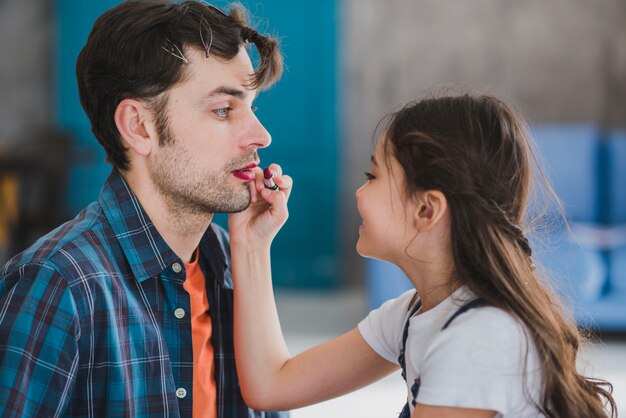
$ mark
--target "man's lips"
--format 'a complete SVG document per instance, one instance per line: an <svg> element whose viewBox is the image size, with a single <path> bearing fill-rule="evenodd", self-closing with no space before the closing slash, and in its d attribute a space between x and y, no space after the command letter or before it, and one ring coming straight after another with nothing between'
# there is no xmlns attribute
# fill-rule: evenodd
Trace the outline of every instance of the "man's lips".
<svg viewBox="0 0 626 418"><path fill-rule="evenodd" d="M256 175L255 172L251 171L253 168L257 167L258 163L251 163L241 169L235 170L232 172L234 176L242 180L250 181L255 179Z"/></svg>

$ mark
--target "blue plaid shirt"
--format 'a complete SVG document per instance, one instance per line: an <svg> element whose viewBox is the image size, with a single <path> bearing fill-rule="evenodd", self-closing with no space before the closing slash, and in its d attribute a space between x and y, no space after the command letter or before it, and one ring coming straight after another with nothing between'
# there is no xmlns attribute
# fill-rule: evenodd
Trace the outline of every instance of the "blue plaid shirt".
<svg viewBox="0 0 626 418"><path fill-rule="evenodd" d="M182 286L186 275L183 261L172 251L158 232L120 174L114 170L103 187L98 201L91 204L74 219L53 231L7 263L0 272L0 417L192 417L193 384L192 341L189 296ZM200 264L206 279L212 321L218 417L287 417L287 413L267 413L251 410L244 403L240 393L233 354L232 281L229 267L230 255L227 233L213 224L200 241Z"/></svg>

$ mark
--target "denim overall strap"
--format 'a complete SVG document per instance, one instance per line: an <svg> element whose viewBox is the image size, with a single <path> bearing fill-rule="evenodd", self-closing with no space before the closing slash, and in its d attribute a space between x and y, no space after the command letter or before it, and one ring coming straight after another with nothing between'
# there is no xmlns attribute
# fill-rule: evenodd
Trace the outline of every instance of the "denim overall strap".
<svg viewBox="0 0 626 418"><path fill-rule="evenodd" d="M485 300L478 298L480 299L475 299L468 302L459 308L448 320L442 328L442 331L446 329L452 322L455 318L471 309L487 305Z"/></svg>
<svg viewBox="0 0 626 418"><path fill-rule="evenodd" d="M406 382L406 374L405 351L410 321L411 318L422 304L418 301L415 307L414 307L405 324L401 352L398 360L402 369L402 376ZM442 331L446 329L452 322L455 318L471 309L488 305L485 300L479 299L474 299L461 306L447 321L442 328ZM408 401L406 402L398 418L410 418L410 409ZM419 378L410 390L415 398L419 389Z"/></svg>
<svg viewBox="0 0 626 418"><path fill-rule="evenodd" d="M410 321L414 314L418 311L421 306L421 301L419 299L413 306L413 301L412 301L409 308L410 313L405 323L402 340L402 344L400 354L398 358L398 361L401 367L401 373L404 380L406 381L406 370L405 355L406 343L408 336ZM407 401L398 418L410 418L410 411L409 406Z"/></svg>
<svg viewBox="0 0 626 418"><path fill-rule="evenodd" d="M405 323L402 340L402 344L400 354L398 358L398 361L401 367L402 371L401 373L404 380L406 381L406 370L405 357L406 341L407 341L410 322L411 317L418 311L421 306L421 301L418 300L414 306L409 306L409 311L410 313ZM413 305L413 302L410 304Z"/></svg>

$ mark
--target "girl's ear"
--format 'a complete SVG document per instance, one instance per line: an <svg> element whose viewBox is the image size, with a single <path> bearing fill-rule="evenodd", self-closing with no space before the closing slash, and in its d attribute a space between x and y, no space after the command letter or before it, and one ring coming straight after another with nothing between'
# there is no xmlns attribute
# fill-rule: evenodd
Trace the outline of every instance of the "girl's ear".
<svg viewBox="0 0 626 418"><path fill-rule="evenodd" d="M145 105L142 101L134 99L124 99L117 106L114 117L115 123L122 139L126 146L141 156L146 156L150 154L152 147L152 139L150 134L152 121L151 113L146 109Z"/></svg>
<svg viewBox="0 0 626 418"><path fill-rule="evenodd" d="M414 220L418 231L426 231L434 227L447 214L448 210L447 200L444 194L437 190L427 190L422 192L421 192L415 197L414 216Z"/></svg>

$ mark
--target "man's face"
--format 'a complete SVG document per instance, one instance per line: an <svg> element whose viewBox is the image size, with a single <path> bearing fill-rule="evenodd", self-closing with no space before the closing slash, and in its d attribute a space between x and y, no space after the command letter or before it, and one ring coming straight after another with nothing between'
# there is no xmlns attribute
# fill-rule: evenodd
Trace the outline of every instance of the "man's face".
<svg viewBox="0 0 626 418"><path fill-rule="evenodd" d="M271 137L255 116L252 104L257 92L245 87L254 69L247 53L242 47L237 56L228 62L222 62L214 57L206 58L204 52L188 49L185 55L189 62L185 69L184 81L169 89L166 111L156 115L156 122L160 145L156 147L149 163L150 176L158 191L172 204L188 213L201 214L220 212L238 212L248 207L250 200L248 184L255 176L250 169L259 163L257 149L270 145Z"/></svg>

